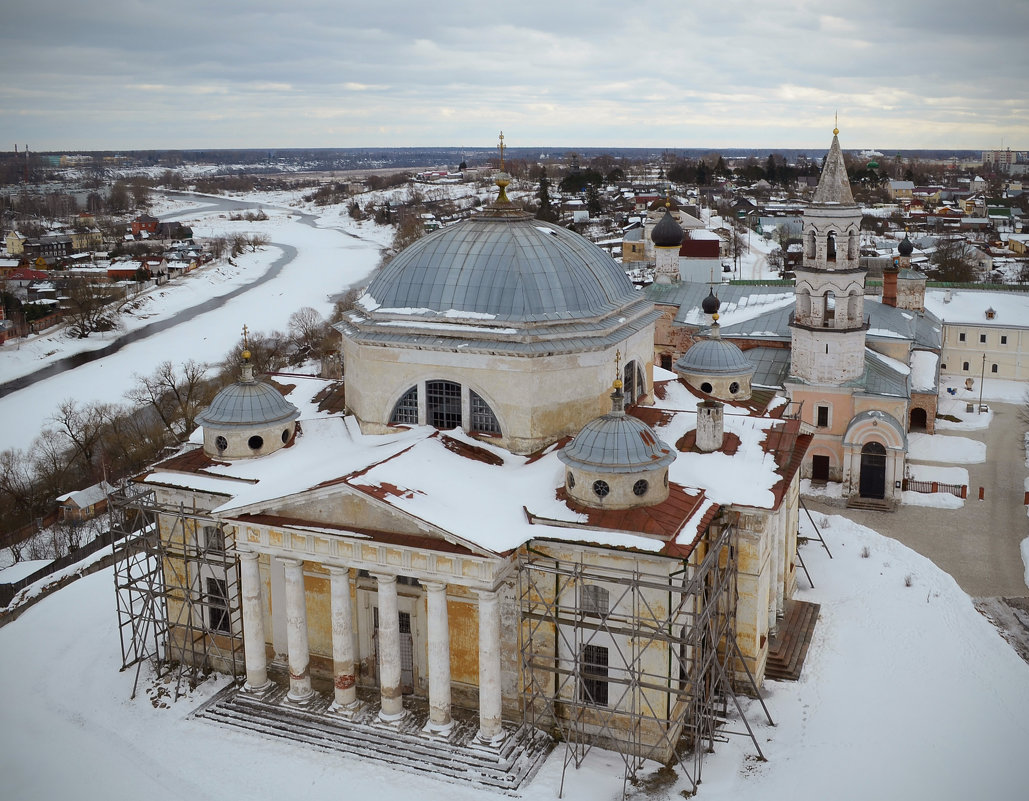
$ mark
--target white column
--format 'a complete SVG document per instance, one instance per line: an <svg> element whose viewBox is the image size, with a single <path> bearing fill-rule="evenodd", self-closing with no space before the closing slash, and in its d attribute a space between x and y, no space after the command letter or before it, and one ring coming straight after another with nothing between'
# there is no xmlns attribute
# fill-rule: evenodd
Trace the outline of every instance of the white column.
<svg viewBox="0 0 1029 801"><path fill-rule="evenodd" d="M357 705L356 690L354 639L353 634L353 618L349 574L349 568L329 566L328 571L330 575L331 618L333 662L334 666L334 705L338 708L351 709Z"/></svg>
<svg viewBox="0 0 1029 801"><path fill-rule="evenodd" d="M441 733L448 733L454 725L451 716L451 681L448 613L446 591L446 583L427 581L422 583L427 593L428 663L429 695L429 717L425 728L430 731Z"/></svg>
<svg viewBox="0 0 1029 801"><path fill-rule="evenodd" d="M290 688L287 696L290 701L301 701L309 698L312 694L309 666L309 652L303 570L303 562L298 559L282 559L285 570L285 587L288 659L290 679Z"/></svg>
<svg viewBox="0 0 1029 801"><path fill-rule="evenodd" d="M478 737L481 741L494 742L502 739L504 733L502 726L501 665L500 622L498 593L494 591L478 591L478 615L479 625L478 640L479 652L478 656L479 682L479 712L480 726Z"/></svg>
<svg viewBox="0 0 1029 801"><path fill-rule="evenodd" d="M378 604L378 622L377 645L379 665L380 703L379 719L388 722L400 720L405 715L402 698L399 624L396 575L373 574L377 582Z"/></svg>
<svg viewBox="0 0 1029 801"><path fill-rule="evenodd" d="M258 558L258 553L242 551L240 553L243 630L245 661L247 679L244 688L248 691L259 692L267 688L271 684L267 674L267 663L264 627L264 616Z"/></svg>

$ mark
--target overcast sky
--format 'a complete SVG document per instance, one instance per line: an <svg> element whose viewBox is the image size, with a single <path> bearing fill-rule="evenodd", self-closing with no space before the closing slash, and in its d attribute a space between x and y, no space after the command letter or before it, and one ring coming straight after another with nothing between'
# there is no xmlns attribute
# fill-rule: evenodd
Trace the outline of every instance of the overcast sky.
<svg viewBox="0 0 1029 801"><path fill-rule="evenodd" d="M393 2L341 0L15 0L5 5L0 32L0 150L27 144L34 150L285 147L490 146L502 128L511 146L732 147L827 147L836 109L845 148L1029 148L1029 0L817 0L627 2L554 0Z"/></svg>

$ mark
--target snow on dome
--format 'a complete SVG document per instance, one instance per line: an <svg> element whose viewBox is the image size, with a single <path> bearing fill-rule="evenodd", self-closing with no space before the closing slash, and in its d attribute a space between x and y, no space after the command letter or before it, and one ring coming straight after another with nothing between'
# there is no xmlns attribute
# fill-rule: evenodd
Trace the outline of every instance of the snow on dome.
<svg viewBox="0 0 1029 801"><path fill-rule="evenodd" d="M439 315L491 318L502 322L589 319L608 313L636 300L636 292L620 266L605 251L572 231L533 219L530 215L515 211L493 211L447 227L423 237L393 259L372 281L367 291L381 309L424 309Z"/></svg>

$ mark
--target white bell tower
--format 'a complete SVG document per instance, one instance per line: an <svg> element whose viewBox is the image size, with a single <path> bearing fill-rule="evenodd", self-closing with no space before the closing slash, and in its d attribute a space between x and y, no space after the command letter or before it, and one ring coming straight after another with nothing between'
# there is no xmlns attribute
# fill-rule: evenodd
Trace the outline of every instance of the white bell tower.
<svg viewBox="0 0 1029 801"><path fill-rule="evenodd" d="M791 324L792 336L791 376L810 384L838 385L860 377L864 371L866 322L863 309L865 271L860 266L859 238L861 209L854 201L838 138L838 129L834 129L832 141L813 200L804 213L802 266L796 270L795 311Z"/></svg>

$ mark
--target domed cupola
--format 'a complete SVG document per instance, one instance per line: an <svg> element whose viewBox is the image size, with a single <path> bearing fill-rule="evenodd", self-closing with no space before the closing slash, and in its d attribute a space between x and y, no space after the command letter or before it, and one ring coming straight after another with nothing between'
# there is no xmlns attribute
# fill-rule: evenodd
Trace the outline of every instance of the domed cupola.
<svg viewBox="0 0 1029 801"><path fill-rule="evenodd" d="M651 234L652 240L657 247L680 247L684 237L684 231L672 213L666 208L659 221L655 226Z"/></svg>
<svg viewBox="0 0 1029 801"><path fill-rule="evenodd" d="M235 459L269 454L283 447L293 435L300 412L273 387L254 378L250 351L243 350L243 362L240 380L222 389L196 419L203 428L204 450L212 458Z"/></svg>
<svg viewBox="0 0 1029 801"><path fill-rule="evenodd" d="M713 292L702 302L702 309L713 316L710 338L698 341L691 346L684 355L674 363L673 370L687 381L690 386L721 400L748 400L751 396L751 380L756 367L734 343L721 339L717 312L720 302Z"/></svg>
<svg viewBox="0 0 1029 801"><path fill-rule="evenodd" d="M709 292L709 294L702 302L701 306L704 313L708 315L713 315L717 314L720 308L720 299L714 293L712 288Z"/></svg>
<svg viewBox="0 0 1029 801"><path fill-rule="evenodd" d="M914 247L909 238L906 231L904 238L897 246L898 253L901 257L910 258L913 251Z"/></svg>
<svg viewBox="0 0 1029 801"><path fill-rule="evenodd" d="M578 502L595 508L624 509L657 504L668 498L667 466L677 457L674 448L659 439L653 430L640 420L625 413L621 381L615 380L612 395L612 411L587 423L571 442L558 453L558 458L566 465L565 488L569 497Z"/></svg>
<svg viewBox="0 0 1029 801"><path fill-rule="evenodd" d="M681 274L679 266L680 247L684 238L684 233L682 228L667 206L662 213L660 219L654 227L651 233L651 239L654 245L655 267L655 282L662 284L677 283L681 281Z"/></svg>

